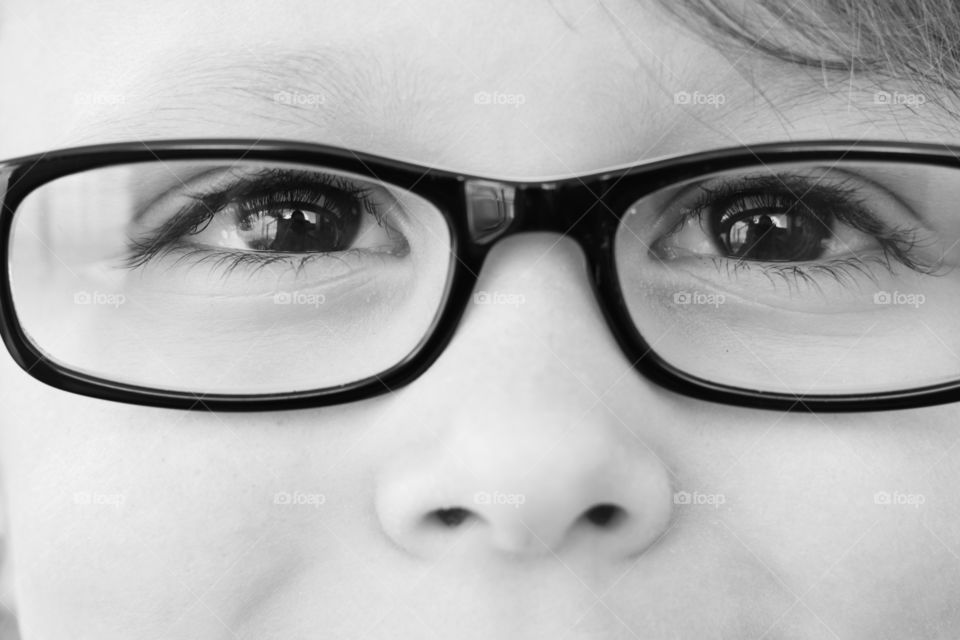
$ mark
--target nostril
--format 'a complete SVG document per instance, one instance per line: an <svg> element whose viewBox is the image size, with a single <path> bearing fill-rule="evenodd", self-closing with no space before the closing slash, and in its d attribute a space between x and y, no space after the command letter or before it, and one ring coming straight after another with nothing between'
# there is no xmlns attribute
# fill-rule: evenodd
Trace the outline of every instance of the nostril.
<svg viewBox="0 0 960 640"><path fill-rule="evenodd" d="M457 507L445 508L435 510L427 515L427 519L438 521L443 525L450 528L456 527L460 525L472 515L470 511L466 509Z"/></svg>
<svg viewBox="0 0 960 640"><path fill-rule="evenodd" d="M608 527L616 525L626 515L623 509L615 505L609 504L598 504L587 510L582 517L594 525L601 527Z"/></svg>

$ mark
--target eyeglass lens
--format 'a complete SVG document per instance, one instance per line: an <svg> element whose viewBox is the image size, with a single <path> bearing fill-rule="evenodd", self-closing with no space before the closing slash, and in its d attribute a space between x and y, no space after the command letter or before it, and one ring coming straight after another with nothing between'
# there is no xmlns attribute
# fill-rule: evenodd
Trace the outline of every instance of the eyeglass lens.
<svg viewBox="0 0 960 640"><path fill-rule="evenodd" d="M92 170L54 180L31 193L15 211L9 269L15 309L28 338L50 359L70 369L128 384L190 393L265 394L332 388L377 376L411 356L428 336L447 296L452 266L452 232L444 216L431 203L407 190L366 177L310 165L256 161L142 162ZM960 276L953 270L960 258L959 170L914 163L845 161L780 163L709 174L644 195L624 212L614 240L614 262L623 297L637 330L662 359L693 376L735 387L796 394L872 393L931 385L960 378Z"/></svg>

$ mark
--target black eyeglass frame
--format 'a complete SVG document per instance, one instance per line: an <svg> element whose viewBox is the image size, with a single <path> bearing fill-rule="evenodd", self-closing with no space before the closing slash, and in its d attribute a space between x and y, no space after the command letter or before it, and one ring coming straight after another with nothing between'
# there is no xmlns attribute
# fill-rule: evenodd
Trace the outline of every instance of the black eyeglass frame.
<svg viewBox="0 0 960 640"><path fill-rule="evenodd" d="M93 145L28 156L0 163L0 335L16 363L37 380L61 390L96 398L144 406L221 411L262 411L326 406L367 399L399 389L416 379L437 359L452 338L471 297L486 256L497 240L517 233L542 231L559 233L576 241L585 254L592 288L609 327L628 360L640 374L661 387L687 397L729 405L785 411L828 412L874 411L920 407L960 401L960 381L884 393L804 396L732 387L693 376L669 364L648 346L630 316L617 279L613 247L621 216L639 199L661 189L715 172L787 162L885 161L924 164L960 169L960 148L923 143L830 140L776 143L720 149L647 162L607 171L549 181L513 181L456 173L330 146L284 140L186 139ZM179 160L270 161L316 165L321 168L348 172L403 188L429 201L445 217L451 232L452 270L448 292L431 332L406 359L382 373L347 385L310 391L240 396L178 392L124 384L66 368L46 358L30 341L17 319L13 303L9 269L11 230L17 208L27 195L51 181L80 172L121 164ZM513 191L512 219L489 235L478 235L469 218L476 187Z"/></svg>

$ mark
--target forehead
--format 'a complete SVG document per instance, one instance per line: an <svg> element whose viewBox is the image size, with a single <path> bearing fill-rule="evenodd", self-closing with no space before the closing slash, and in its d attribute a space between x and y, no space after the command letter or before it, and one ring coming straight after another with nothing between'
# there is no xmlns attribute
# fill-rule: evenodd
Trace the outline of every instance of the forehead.
<svg viewBox="0 0 960 640"><path fill-rule="evenodd" d="M0 44L0 87L11 98L0 105L0 156L8 156L94 142L186 137L272 137L320 142L476 173L529 176L574 173L681 151L797 137L861 137L868 129L876 137L902 137L905 119L874 111L868 96L851 107L850 96L812 90L799 73L792 80L767 83L760 59L750 81L742 75L743 59L733 62L684 29L652 3L638 0L451 3L438 0L268 3L244 0L78 3L16 1L8 4ZM931 119L909 117L905 129L917 129L914 140L928 135Z"/></svg>

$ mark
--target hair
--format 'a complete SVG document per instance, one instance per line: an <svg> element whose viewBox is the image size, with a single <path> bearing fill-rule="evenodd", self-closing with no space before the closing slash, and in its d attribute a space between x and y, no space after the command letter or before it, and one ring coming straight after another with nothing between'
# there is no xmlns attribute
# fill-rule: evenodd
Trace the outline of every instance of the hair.
<svg viewBox="0 0 960 640"><path fill-rule="evenodd" d="M776 60L814 69L819 73L843 73L852 78L866 76L879 82L903 83L933 95L947 93L956 99L960 85L960 4L953 0L808 0L800 2L781 0L753 0L748 2L724 0L659 0L659 4L690 28L713 41L722 49L731 46L741 52L744 47Z"/></svg>

